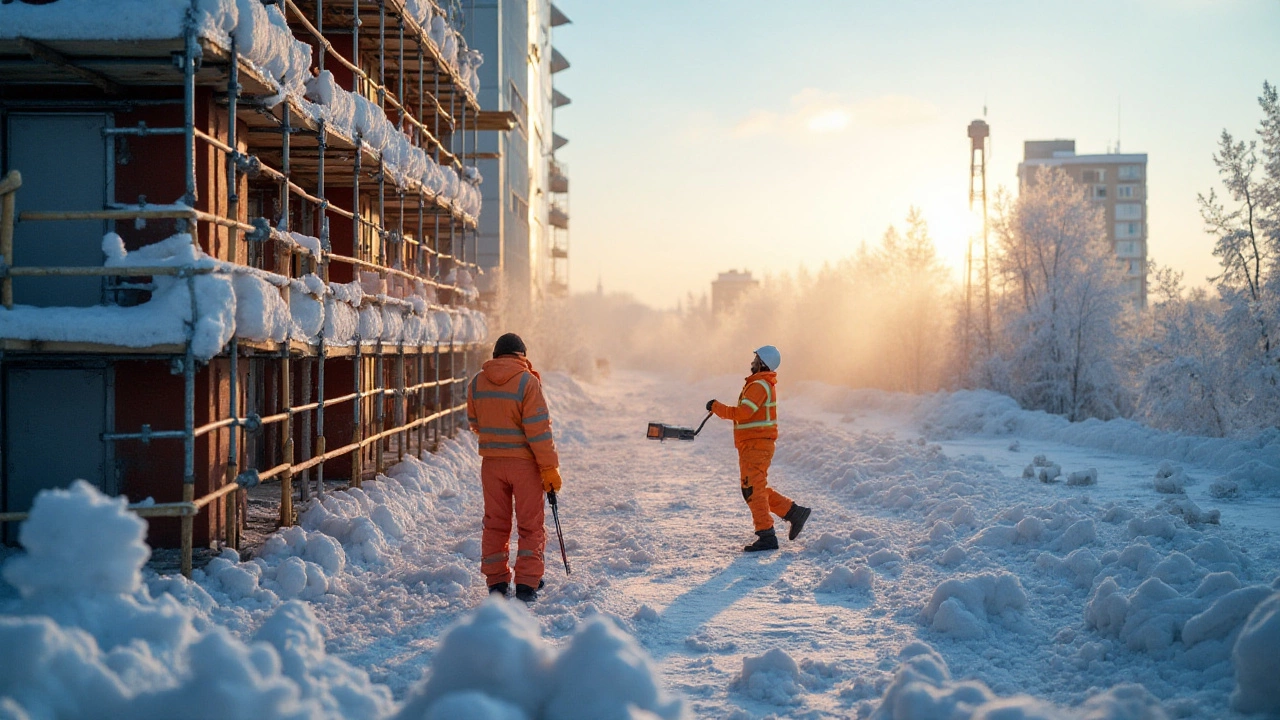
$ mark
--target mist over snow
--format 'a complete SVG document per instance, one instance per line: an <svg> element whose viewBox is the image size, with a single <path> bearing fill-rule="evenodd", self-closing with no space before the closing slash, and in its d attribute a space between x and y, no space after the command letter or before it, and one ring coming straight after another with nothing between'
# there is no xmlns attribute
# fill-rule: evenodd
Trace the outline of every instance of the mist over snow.
<svg viewBox="0 0 1280 720"><path fill-rule="evenodd" d="M478 569L482 505L474 440L465 434L420 459L407 459L378 480L301 505L299 526L276 531L259 547L225 552L185 580L149 570L144 523L85 483L42 494L0 569L0 709L3 717L518 718L866 717L874 718L1023 718L1228 718L1280 711L1273 649L1280 629L1280 496L1275 483L1276 444L1176 435L1122 420L1069 423L990 392L911 395L785 381L780 387L782 431L770 481L815 510L802 536L773 553L741 554L751 534L728 424L710 424L693 444L645 440L644 422L694 423L706 397L728 398L741 387L738 375L716 375L694 381L617 369L588 383L554 371L545 375L566 480L560 508L574 575L565 577L554 538L548 543L546 589L533 607L487 598ZM1155 480L1176 467L1182 492L1160 492ZM1214 494L1215 482L1239 477L1236 494ZM1061 469L1054 478L1024 477L1026 467ZM1073 486L1066 478L1091 468L1093 483Z"/></svg>

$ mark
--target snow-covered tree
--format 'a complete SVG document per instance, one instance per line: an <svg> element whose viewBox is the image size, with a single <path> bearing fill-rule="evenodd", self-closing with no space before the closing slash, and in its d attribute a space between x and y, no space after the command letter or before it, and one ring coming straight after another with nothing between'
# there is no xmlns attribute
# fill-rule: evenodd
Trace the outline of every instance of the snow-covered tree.
<svg viewBox="0 0 1280 720"><path fill-rule="evenodd" d="M1139 419L1153 427L1221 438L1230 431L1233 418L1232 379L1220 328L1222 304L1200 287L1187 293L1182 287L1182 274L1153 264L1151 269L1153 301L1145 314L1145 323L1135 359Z"/></svg>
<svg viewBox="0 0 1280 720"><path fill-rule="evenodd" d="M1089 417L1112 417L1120 414L1122 390L1116 360L1121 343L1118 329L1126 310L1122 275L1104 229L1101 209L1087 199L1083 189L1059 168L1042 169L1015 201L1002 203L996 219L996 251L993 258L1002 293L995 311L1000 333L994 356L988 361L987 376L999 390L1009 393L1025 406L1064 415L1073 420Z"/></svg>
<svg viewBox="0 0 1280 720"><path fill-rule="evenodd" d="M1216 238L1214 253L1219 259L1222 272L1213 279L1225 307L1219 324L1226 343L1224 358L1232 363L1234 403L1236 407L1235 423L1240 429L1274 426L1280 421L1280 104L1275 87L1265 82L1259 101L1263 114L1258 141L1237 140L1224 129L1214 159L1225 192L1221 199L1213 188L1199 199L1206 230Z"/></svg>
<svg viewBox="0 0 1280 720"><path fill-rule="evenodd" d="M940 366L939 339L944 336L946 280L946 271L939 259L925 220L918 208L910 207L907 219L907 230L905 236L892 227L887 230L879 246L873 253L876 276L880 279L891 300L890 331L897 347L894 363L898 388L916 393L937 388Z"/></svg>

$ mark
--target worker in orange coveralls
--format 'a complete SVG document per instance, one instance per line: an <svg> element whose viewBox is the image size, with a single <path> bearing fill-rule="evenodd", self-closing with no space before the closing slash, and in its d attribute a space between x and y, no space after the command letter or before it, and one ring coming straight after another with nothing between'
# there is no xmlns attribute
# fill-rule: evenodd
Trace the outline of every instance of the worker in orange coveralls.
<svg viewBox="0 0 1280 720"><path fill-rule="evenodd" d="M558 455L552 438L551 423L539 376L525 356L527 347L519 336L509 332L496 340L492 357L468 385L467 408L470 429L479 435L479 454L482 458L481 475L485 510L481 548L481 570L486 577L489 593L505 596L510 588L509 548L513 500L519 539L514 578L516 598L531 604L543 586L545 534L544 525L544 494L561 490Z"/></svg>
<svg viewBox="0 0 1280 720"><path fill-rule="evenodd" d="M767 478L778 435L777 418L776 372L781 360L777 347L766 345L756 350L750 368L751 372L735 406L728 406L715 400L708 401L706 407L717 416L734 422L734 439L739 455L742 494L751 511L757 538L753 543L744 547L745 552L776 550L779 546L771 513L780 516L789 523L789 539L794 540L798 537L811 513L811 509L801 506L770 487Z"/></svg>

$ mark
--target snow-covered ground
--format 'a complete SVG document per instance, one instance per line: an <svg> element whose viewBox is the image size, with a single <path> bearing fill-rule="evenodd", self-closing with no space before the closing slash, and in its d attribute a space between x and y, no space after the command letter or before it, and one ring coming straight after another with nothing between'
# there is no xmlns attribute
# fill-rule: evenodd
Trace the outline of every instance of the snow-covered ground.
<svg viewBox="0 0 1280 720"><path fill-rule="evenodd" d="M713 420L694 443L646 441L646 421L697 424L706 398L733 399L741 382L730 376L691 384L650 374L622 373L588 386L554 374L547 379L565 480L561 511L573 573L566 579L554 538L547 547L548 587L530 614L513 602L486 602L478 567L481 500L473 439L463 436L423 462L407 461L364 489L331 494L302 513L301 526L278 532L245 563L228 554L197 573L194 583L141 571L140 523L85 487L44 498L22 533L29 553L7 552L0 597L0 718L89 717L118 714L139 717L667 718L843 717L946 718L1058 718L1240 717L1231 708L1280 711L1280 500L1276 438L1247 443L1176 438L1124 423L1069 426L1011 407L999 396L966 393L920 398L782 383L782 434L770 482L815 511L802 537L774 553L746 555L739 550L752 536L728 424ZM1035 474L1062 472L1058 483L1022 477L1029 464Z"/></svg>

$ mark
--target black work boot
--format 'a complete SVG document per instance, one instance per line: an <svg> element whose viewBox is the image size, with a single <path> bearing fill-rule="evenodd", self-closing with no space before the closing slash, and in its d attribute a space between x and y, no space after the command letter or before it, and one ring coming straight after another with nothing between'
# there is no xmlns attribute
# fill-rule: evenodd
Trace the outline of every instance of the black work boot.
<svg viewBox="0 0 1280 720"><path fill-rule="evenodd" d="M794 540L798 537L811 513L811 509L806 507L801 506L794 502L791 508L783 518L791 525L788 534L789 540Z"/></svg>
<svg viewBox="0 0 1280 720"><path fill-rule="evenodd" d="M531 604L536 601L538 592L545 587L545 582L540 580L536 589L530 586L522 584L516 584L515 597L527 605Z"/></svg>
<svg viewBox="0 0 1280 720"><path fill-rule="evenodd" d="M489 585L488 589L489 595L497 595L505 597L509 589L509 582L502 582Z"/></svg>
<svg viewBox="0 0 1280 720"><path fill-rule="evenodd" d="M756 531L757 540L751 544L744 547L744 552L755 552L769 550L777 550L779 546L776 534L774 528L770 528L765 530Z"/></svg>

